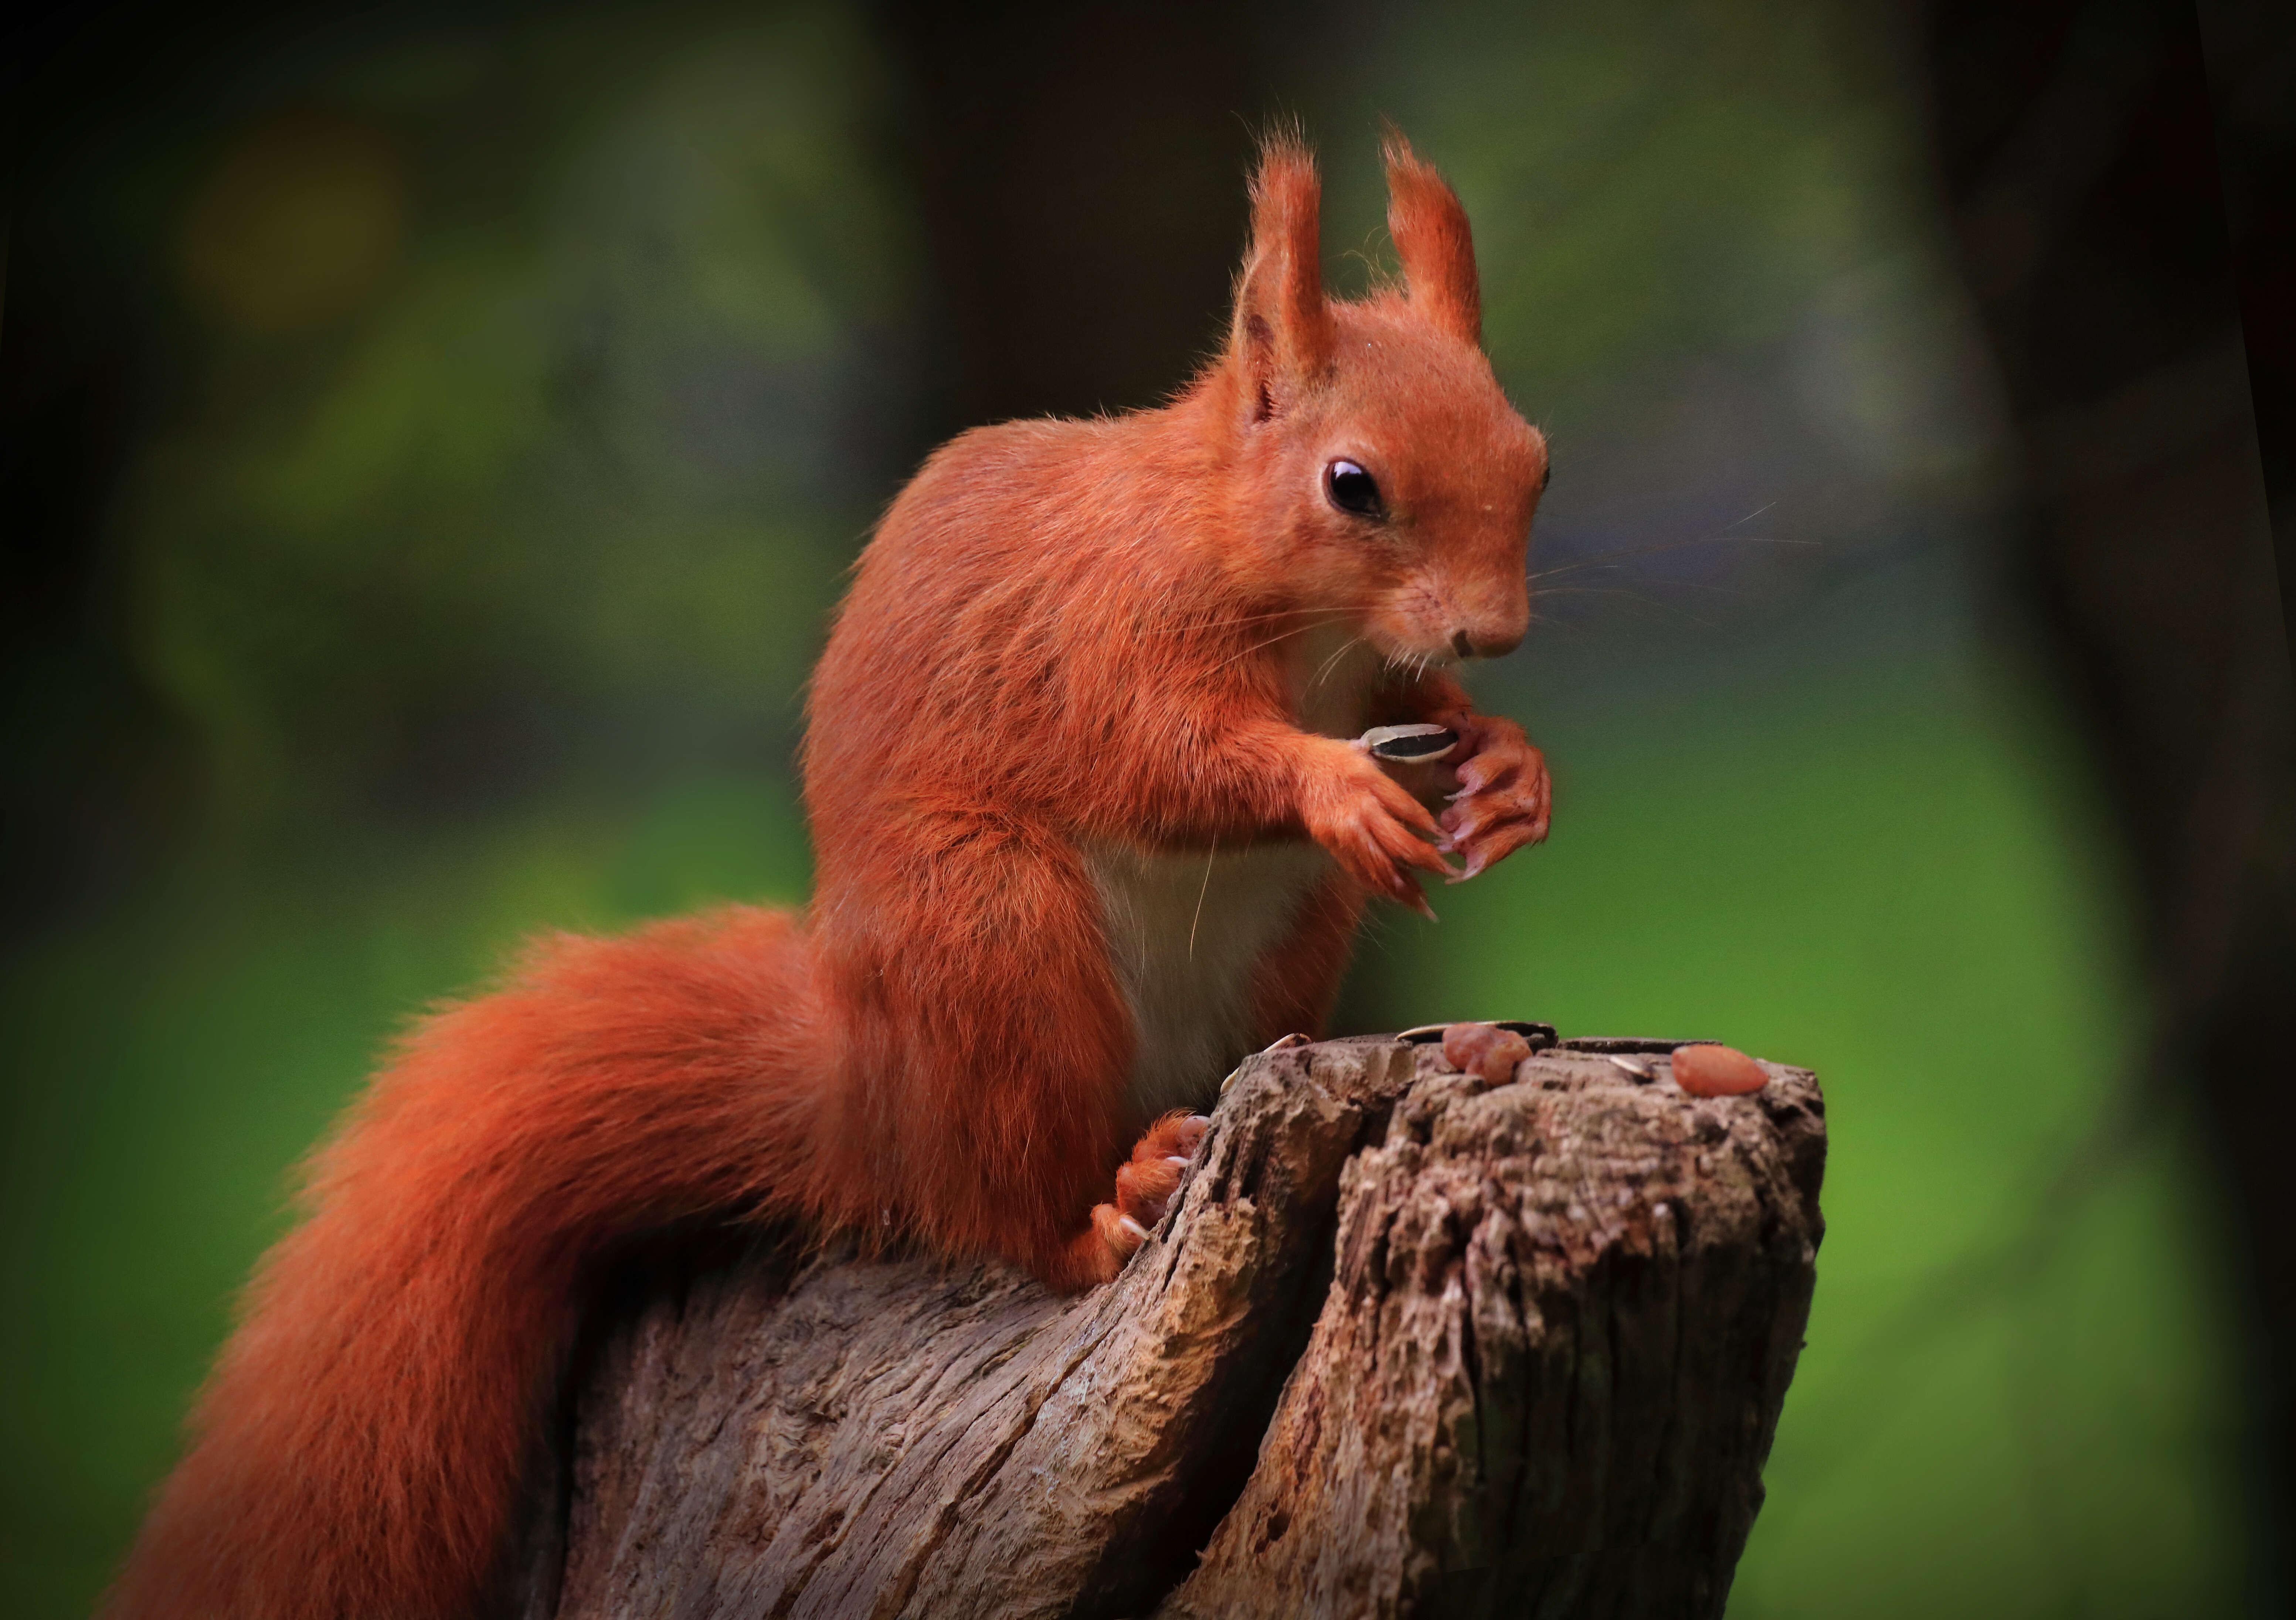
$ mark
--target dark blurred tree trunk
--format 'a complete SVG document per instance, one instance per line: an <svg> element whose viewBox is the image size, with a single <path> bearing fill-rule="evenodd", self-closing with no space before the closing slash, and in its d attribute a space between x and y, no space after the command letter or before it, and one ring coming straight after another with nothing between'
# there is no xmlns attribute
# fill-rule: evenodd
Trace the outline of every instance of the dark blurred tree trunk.
<svg viewBox="0 0 2296 1620"><path fill-rule="evenodd" d="M2280 0L2203 0L2197 9L2213 109L2217 147L2262 468L2270 511L2284 622L2296 631L2296 12Z"/></svg>
<svg viewBox="0 0 2296 1620"><path fill-rule="evenodd" d="M2011 592L2078 709L2120 814L2140 884L2156 1026L2136 1088L2179 1088L2199 1110L2218 1166L2251 1339L2249 1453L2261 1489L2259 1545L2275 1560L2292 1506L2285 1461L2296 1453L2296 1225L2286 1218L2281 1128L2288 1117L2289 1007L2296 996L2296 777L2286 627L2262 473L2266 458L2285 474L2290 313L2284 245L2261 210L2274 184L2285 187L2290 88L2284 33L2276 82L2268 32L2238 6L2203 8L2224 44L2218 87L2239 116L2217 123L2194 8L2164 0L2050 0L2014 6L1945 0L1926 12L1939 160L1965 268L2005 379L2021 454L2022 501L2013 522ZM2237 280L2218 158L2221 132L2247 211ZM2285 1564L2259 1573L2275 1612L2287 1588Z"/></svg>
<svg viewBox="0 0 2296 1620"><path fill-rule="evenodd" d="M1152 405L1185 381L1187 357L1208 354L1218 344L1247 216L1242 185L1260 121L1290 110L1268 45L1305 7L1211 4L1079 5L1057 0L951 8L914 0L880 0L873 16L902 80L898 138L919 208L943 351L932 356L920 450L968 427L1021 415L1090 413Z"/></svg>

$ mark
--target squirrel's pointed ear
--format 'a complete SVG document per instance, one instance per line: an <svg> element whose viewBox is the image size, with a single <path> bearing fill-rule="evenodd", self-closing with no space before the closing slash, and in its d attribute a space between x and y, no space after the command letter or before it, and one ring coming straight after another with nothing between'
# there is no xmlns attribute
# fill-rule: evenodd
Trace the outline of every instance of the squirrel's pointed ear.
<svg viewBox="0 0 2296 1620"><path fill-rule="evenodd" d="M1277 413L1286 395L1329 372L1336 347L1335 323L1324 297L1320 267L1320 182L1313 156L1296 135L1278 133L1267 138L1251 185L1252 239L1237 284L1229 354L1237 375L1250 392L1251 417L1262 421Z"/></svg>
<svg viewBox="0 0 2296 1620"><path fill-rule="evenodd" d="M1412 308L1426 320L1472 345L1480 346L1481 334L1479 283L1469 222L1457 196L1432 166L1417 157L1401 134L1390 127L1382 143L1390 198L1389 226L1402 261Z"/></svg>

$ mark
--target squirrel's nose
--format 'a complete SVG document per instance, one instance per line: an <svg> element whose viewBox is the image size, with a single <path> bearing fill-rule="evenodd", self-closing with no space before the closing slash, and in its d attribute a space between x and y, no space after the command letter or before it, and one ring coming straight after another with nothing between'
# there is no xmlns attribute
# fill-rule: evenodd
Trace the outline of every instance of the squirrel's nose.
<svg viewBox="0 0 2296 1620"><path fill-rule="evenodd" d="M1521 631L1505 634L1474 635L1463 627L1455 629L1450 639L1450 645L1455 653L1462 659L1476 657L1496 658L1504 656L1519 645L1524 636Z"/></svg>

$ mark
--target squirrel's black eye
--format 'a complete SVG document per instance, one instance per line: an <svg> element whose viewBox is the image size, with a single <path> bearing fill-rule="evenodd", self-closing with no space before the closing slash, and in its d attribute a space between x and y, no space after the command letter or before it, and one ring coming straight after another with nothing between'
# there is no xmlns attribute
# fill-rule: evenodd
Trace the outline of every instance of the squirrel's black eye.
<svg viewBox="0 0 2296 1620"><path fill-rule="evenodd" d="M1347 460L1335 460L1325 470L1325 487L1328 498L1338 509L1356 515L1375 518L1383 515L1384 507L1378 487L1372 475L1357 464Z"/></svg>

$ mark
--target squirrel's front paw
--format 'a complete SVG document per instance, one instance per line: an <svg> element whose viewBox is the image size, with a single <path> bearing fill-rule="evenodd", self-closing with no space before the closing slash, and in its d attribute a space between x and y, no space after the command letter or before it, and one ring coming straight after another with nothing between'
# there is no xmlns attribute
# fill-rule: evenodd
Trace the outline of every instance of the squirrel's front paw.
<svg viewBox="0 0 2296 1620"><path fill-rule="evenodd" d="M1136 1251L1164 1215L1210 1123L1208 1117L1175 1112L1160 1118L1139 1140L1129 1160L1117 1169L1114 1203L1097 1206L1094 1212L1095 1227L1121 1263Z"/></svg>
<svg viewBox="0 0 2296 1620"><path fill-rule="evenodd" d="M1513 720L1472 715L1455 723L1472 752L1456 767L1460 786L1439 822L1452 847L1464 855L1466 864L1450 880L1464 882L1522 846L1541 841L1547 836L1551 810L1551 784L1543 755Z"/></svg>
<svg viewBox="0 0 2296 1620"><path fill-rule="evenodd" d="M1452 844L1431 814L1368 758L1349 755L1344 773L1305 797L1301 813L1308 832L1346 871L1366 887L1432 919L1434 914L1410 874L1414 868L1452 878L1455 874L1439 852Z"/></svg>

